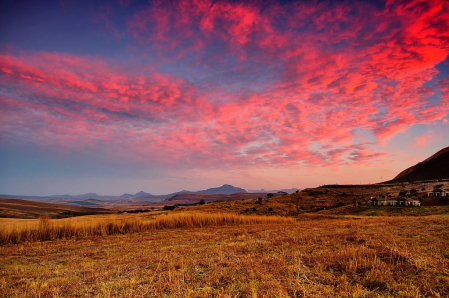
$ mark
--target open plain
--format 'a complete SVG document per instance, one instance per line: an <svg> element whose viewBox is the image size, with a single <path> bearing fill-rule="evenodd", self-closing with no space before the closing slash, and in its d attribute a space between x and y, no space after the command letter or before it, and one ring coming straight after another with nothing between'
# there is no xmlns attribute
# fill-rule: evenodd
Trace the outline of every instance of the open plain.
<svg viewBox="0 0 449 298"><path fill-rule="evenodd" d="M0 246L0 291L2 297L447 297L449 293L449 215L412 216L341 216L328 218L311 214L288 218L253 216L253 221L241 222L230 220L208 225L208 218L221 215L185 211L146 213L133 216L143 223L167 221L173 224L138 232L124 231L108 235L70 237L46 241L27 241ZM110 214L73 218L72 226L89 220L91 225L111 218ZM42 220L50 227L68 219ZM117 215L114 221L128 221L131 215ZM203 219L202 223L195 223L194 217Z"/></svg>

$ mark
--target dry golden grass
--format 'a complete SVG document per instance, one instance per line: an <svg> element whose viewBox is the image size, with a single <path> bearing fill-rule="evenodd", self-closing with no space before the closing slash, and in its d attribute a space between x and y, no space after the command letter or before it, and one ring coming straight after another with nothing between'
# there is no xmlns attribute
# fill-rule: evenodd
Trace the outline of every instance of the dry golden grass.
<svg viewBox="0 0 449 298"><path fill-rule="evenodd" d="M123 234L149 230L170 229L220 226L238 224L282 223L291 223L295 219L275 216L246 216L233 214L219 213L214 214L196 213L166 213L160 214L157 213L146 218L142 216L128 215L120 215L88 216L75 218L56 220L43 217L38 220L25 221L21 220L16 223L10 220L2 224L0 231L0 244L40 241L61 239L80 238L91 236Z"/></svg>
<svg viewBox="0 0 449 298"><path fill-rule="evenodd" d="M326 218L338 217L345 215L353 217L374 216L425 216L443 214L449 215L449 206L402 207L374 206L354 206L353 201L355 196L344 196L336 195L332 190L327 194L316 194L317 191L324 192L323 190L313 189L314 195L304 192L287 195L269 199L263 199L261 204L256 200L232 201L228 201L189 207L176 210L174 212L183 212L187 210L205 213L215 213L219 212L250 215L271 215L284 216L300 218L307 218L307 216L319 218ZM359 199L358 202L367 203ZM346 200L345 205L343 204L344 200Z"/></svg>
<svg viewBox="0 0 449 298"><path fill-rule="evenodd" d="M217 226L189 227L181 228L160 222L164 229L149 230L139 233L89 237L79 240L63 240L0 245L0 296L7 297L449 297L449 216L429 216L424 217L379 217L359 219L305 220L288 223L246 223ZM171 217L160 215L165 221Z"/></svg>

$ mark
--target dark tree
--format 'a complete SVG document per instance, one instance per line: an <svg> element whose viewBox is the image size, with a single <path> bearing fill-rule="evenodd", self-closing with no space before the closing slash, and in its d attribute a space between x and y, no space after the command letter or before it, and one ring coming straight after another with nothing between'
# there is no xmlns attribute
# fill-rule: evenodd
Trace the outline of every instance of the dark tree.
<svg viewBox="0 0 449 298"><path fill-rule="evenodd" d="M203 199L201 199L199 203L199 205L204 205L205 204L205 200Z"/></svg>

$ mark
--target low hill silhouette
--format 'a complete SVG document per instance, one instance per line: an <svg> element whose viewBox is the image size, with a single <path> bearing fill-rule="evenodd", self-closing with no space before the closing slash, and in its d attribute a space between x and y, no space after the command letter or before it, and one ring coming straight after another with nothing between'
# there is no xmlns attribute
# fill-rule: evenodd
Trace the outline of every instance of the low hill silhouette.
<svg viewBox="0 0 449 298"><path fill-rule="evenodd" d="M112 211L101 208L93 208L85 206L77 206L31 201L19 199L14 199L0 198L0 218L38 218L41 216L47 216L55 218L97 214L108 213Z"/></svg>
<svg viewBox="0 0 449 298"><path fill-rule="evenodd" d="M194 193L201 194L223 194L228 195L238 193L244 193L248 192L244 189L232 186L233 185L224 184L223 186L214 188L210 188L206 190L196 192Z"/></svg>
<svg viewBox="0 0 449 298"><path fill-rule="evenodd" d="M398 182L421 181L432 180L445 179L449 179L449 147L446 147L425 160L413 166L408 168L400 173L393 179L387 182Z"/></svg>
<svg viewBox="0 0 449 298"><path fill-rule="evenodd" d="M235 193L227 195L228 194L211 194L189 193L184 193L180 194L177 194L159 203L168 205L185 204L191 204L198 203L202 200L207 203L219 201L232 201L246 199L244 200L251 199L256 199L260 197L266 198L267 193ZM274 196L279 196L279 194L274 194Z"/></svg>

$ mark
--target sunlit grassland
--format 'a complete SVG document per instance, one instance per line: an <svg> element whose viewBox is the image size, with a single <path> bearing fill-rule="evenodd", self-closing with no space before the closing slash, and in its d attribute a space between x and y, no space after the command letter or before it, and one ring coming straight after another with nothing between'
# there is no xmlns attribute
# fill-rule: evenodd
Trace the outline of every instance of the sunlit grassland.
<svg viewBox="0 0 449 298"><path fill-rule="evenodd" d="M89 236L51 241L40 241L0 245L0 296L11 297L231 297L443 297L449 296L449 216L427 216L423 217L366 217L359 219L348 218L292 221L288 222L236 222L223 225L173 226L124 234ZM137 220L150 223L169 215L143 215Z"/></svg>
<svg viewBox="0 0 449 298"><path fill-rule="evenodd" d="M249 216L221 213L216 213L212 214L188 212L184 213L170 213L154 213L149 216L123 215L113 215L89 216L57 220L43 217L38 220L20 221L14 222L13 220L5 221L0 229L0 244L40 241L62 239L80 238L92 236L101 236L131 233L152 230L186 228L223 226L223 225L244 224L292 223L295 219L277 216Z"/></svg>
<svg viewBox="0 0 449 298"><path fill-rule="evenodd" d="M313 217L326 217L330 218L336 216L338 219L342 215L361 217L366 216L425 216L441 214L449 215L449 206L398 207L392 207L386 206L382 207L374 206L367 206L365 201L359 200L363 205L357 207L352 204L353 198L349 197L333 197L333 192L328 195L312 196L302 193L268 199L263 199L261 203L257 200L233 201L226 201L196 206L188 207L189 210L205 213L214 213L221 212L237 214L254 215L273 215L295 217L303 218L308 216ZM347 200L346 204L340 207L335 203L342 199Z"/></svg>

